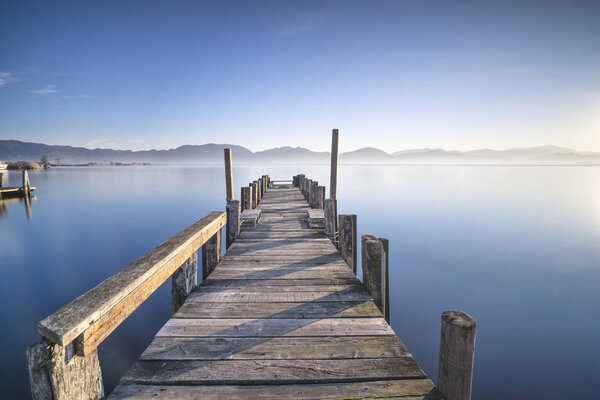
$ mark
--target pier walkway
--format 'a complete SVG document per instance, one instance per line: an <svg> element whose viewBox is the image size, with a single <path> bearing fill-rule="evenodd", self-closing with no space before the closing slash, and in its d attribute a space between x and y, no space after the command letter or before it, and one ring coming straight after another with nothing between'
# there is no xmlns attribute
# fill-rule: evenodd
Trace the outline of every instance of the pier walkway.
<svg viewBox="0 0 600 400"><path fill-rule="evenodd" d="M189 294L181 306L157 334L154 340L123 378L108 399L210 399L329 399L398 398L435 400L443 398L393 331L363 285L356 277L322 229L310 229L307 218L308 203L297 187L268 189L258 205L262 215L256 228L244 228L207 278Z"/></svg>

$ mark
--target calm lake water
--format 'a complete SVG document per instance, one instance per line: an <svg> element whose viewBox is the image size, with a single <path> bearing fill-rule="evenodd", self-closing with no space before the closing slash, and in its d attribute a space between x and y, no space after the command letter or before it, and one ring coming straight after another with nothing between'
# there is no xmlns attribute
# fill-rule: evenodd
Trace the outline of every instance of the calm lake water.
<svg viewBox="0 0 600 400"><path fill-rule="evenodd" d="M339 173L339 212L358 214L358 234L372 234L390 239L391 325L429 376L436 382L441 311L448 309L462 309L478 319L473 399L597 399L596 381L600 374L600 167L408 166L341 166ZM36 192L28 219L24 201L8 202L0 215L0 293L1 345L0 382L4 399L30 398L24 349L38 338L36 323L209 212L224 209L224 174L222 166L59 168L29 173ZM145 348L170 314L170 285L168 281L99 347L106 391L110 392L120 377ZM235 190L266 173L274 179L288 179L300 172L328 186L330 173L326 166L241 166L234 169ZM20 185L20 172L9 172L9 185Z"/></svg>

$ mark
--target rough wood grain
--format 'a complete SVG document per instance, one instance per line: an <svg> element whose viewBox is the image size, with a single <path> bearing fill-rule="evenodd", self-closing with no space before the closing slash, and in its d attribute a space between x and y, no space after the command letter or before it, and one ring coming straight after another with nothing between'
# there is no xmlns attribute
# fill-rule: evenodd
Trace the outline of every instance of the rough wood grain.
<svg viewBox="0 0 600 400"><path fill-rule="evenodd" d="M26 353L27 357L32 398L36 400L59 400L88 399L99 400L104 398L101 370L96 349L85 357L73 356L67 361L64 347L50 343L47 339L43 338L28 348Z"/></svg>
<svg viewBox="0 0 600 400"><path fill-rule="evenodd" d="M87 330L98 328L101 324L111 325L110 332L121 322L151 294L153 290L169 278L176 269L225 224L225 214L221 212L214 212L184 230L106 280L39 323L38 328L41 334L53 342L65 346Z"/></svg>
<svg viewBox="0 0 600 400"><path fill-rule="evenodd" d="M214 270L221 258L221 254L222 250L221 245L221 228L202 246L202 274L203 280L207 279L211 272Z"/></svg>
<svg viewBox="0 0 600 400"><path fill-rule="evenodd" d="M246 187L241 187L241 203L242 211L252 209L252 188L248 186Z"/></svg>
<svg viewBox="0 0 600 400"><path fill-rule="evenodd" d="M362 261L363 283L373 298L375 303L385 316L388 323L390 314L389 305L389 293L388 289L389 281L388 262L389 244L387 239L377 237L370 235L363 235L361 240L362 246Z"/></svg>
<svg viewBox="0 0 600 400"><path fill-rule="evenodd" d="M198 267L197 252L193 252L191 257L186 260L172 275L172 286L171 291L172 305L171 309L173 315L183 304L188 296L197 285L197 273Z"/></svg>
<svg viewBox="0 0 600 400"><path fill-rule="evenodd" d="M441 337L438 382L440 390L444 393L448 400L470 400L471 396L476 328L477 323L475 319L463 312L459 311L444 311L442 315Z"/></svg>
<svg viewBox="0 0 600 400"><path fill-rule="evenodd" d="M226 248L227 250L235 240L240 232L240 215L241 213L240 208L240 204L239 200L228 200L226 207L227 220L226 229Z"/></svg>
<svg viewBox="0 0 600 400"><path fill-rule="evenodd" d="M406 380L393 380L365 381L334 384L302 384L255 386L218 386L214 385L206 386L187 386L131 385L120 386L110 395L108 399L137 399L142 400L159 398L166 400L194 400L202 398L237 400L257 399L264 400L306 400L323 399L336 400L389 399L426 400L443 400L442 396L436 389L431 381L427 379L408 379Z"/></svg>
<svg viewBox="0 0 600 400"><path fill-rule="evenodd" d="M424 379L426 376L413 359L408 357L392 358L325 360L239 360L213 361L170 361L166 360L154 361L137 361L122 379L122 383L127 384L136 383L182 385L220 384L255 385L277 384L346 382L388 379Z"/></svg>
<svg viewBox="0 0 600 400"><path fill-rule="evenodd" d="M172 318L163 326L156 336L215 337L246 337L250 336L259 337L294 336L302 337L309 336L336 336L395 335L393 331L383 318L322 318L318 319L302 318L297 319L291 318L284 319L276 318L248 319L206 319Z"/></svg>
<svg viewBox="0 0 600 400"><path fill-rule="evenodd" d="M325 234L337 242L337 200L333 199L326 199L324 206L325 228Z"/></svg>
<svg viewBox="0 0 600 400"><path fill-rule="evenodd" d="M273 319L277 318L286 319L291 318L295 319L308 318L344 318L349 317L358 318L383 317L379 310L372 301L313 302L303 303L279 303L271 302L267 303L261 302L257 303L247 302L204 302L200 304L193 302L186 302L175 315L176 318L220 319L227 318L268 318Z"/></svg>
<svg viewBox="0 0 600 400"><path fill-rule="evenodd" d="M157 337L143 353L139 360L243 360L266 359L334 359L405 357L410 356L402 342L394 335L387 336L352 336L330 337L279 337L271 338L249 337L234 338L208 337L193 338L181 337Z"/></svg>
<svg viewBox="0 0 600 400"><path fill-rule="evenodd" d="M341 214L339 217L339 238L340 254L355 275L357 274L357 219L356 215L349 215Z"/></svg>

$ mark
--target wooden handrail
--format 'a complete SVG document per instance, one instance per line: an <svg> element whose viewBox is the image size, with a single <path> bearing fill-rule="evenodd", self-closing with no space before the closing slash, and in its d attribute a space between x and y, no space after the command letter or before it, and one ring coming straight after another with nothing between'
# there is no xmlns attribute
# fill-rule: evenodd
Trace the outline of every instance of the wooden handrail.
<svg viewBox="0 0 600 400"><path fill-rule="evenodd" d="M78 355L87 356L190 257L226 224L226 214L222 212L213 212L163 243L136 261L126 267L48 317L38 323L38 331L51 342L63 346L69 345L75 341L75 350Z"/></svg>

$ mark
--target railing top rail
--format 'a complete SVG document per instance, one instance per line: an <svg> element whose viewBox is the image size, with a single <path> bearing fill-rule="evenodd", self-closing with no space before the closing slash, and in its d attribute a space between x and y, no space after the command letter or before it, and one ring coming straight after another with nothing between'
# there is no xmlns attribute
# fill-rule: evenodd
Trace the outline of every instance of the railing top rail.
<svg viewBox="0 0 600 400"><path fill-rule="evenodd" d="M38 323L38 331L51 342L65 346L77 339L76 350L81 355L87 355L103 340L153 292L167 279L197 250L226 224L226 214L222 212L213 212L160 245L59 310Z"/></svg>

